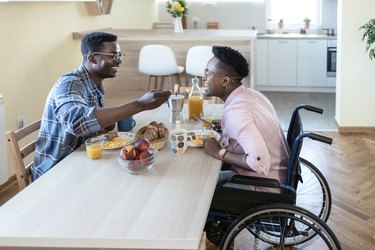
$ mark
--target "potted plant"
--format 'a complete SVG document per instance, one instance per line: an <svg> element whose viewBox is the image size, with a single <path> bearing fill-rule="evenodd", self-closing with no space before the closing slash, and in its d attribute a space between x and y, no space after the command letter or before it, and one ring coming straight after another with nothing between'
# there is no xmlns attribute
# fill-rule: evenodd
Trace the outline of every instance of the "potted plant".
<svg viewBox="0 0 375 250"><path fill-rule="evenodd" d="M362 41L365 41L366 43L366 51L367 53L368 51L370 60L371 60L375 59L375 19L370 19L368 22L360 27L360 31L362 29L365 31L362 37Z"/></svg>
<svg viewBox="0 0 375 250"><path fill-rule="evenodd" d="M309 17L305 17L303 20L303 21L305 25L305 29L309 29L310 27L311 19Z"/></svg>
<svg viewBox="0 0 375 250"><path fill-rule="evenodd" d="M279 21L278 25L279 29L283 29L283 21L282 17Z"/></svg>

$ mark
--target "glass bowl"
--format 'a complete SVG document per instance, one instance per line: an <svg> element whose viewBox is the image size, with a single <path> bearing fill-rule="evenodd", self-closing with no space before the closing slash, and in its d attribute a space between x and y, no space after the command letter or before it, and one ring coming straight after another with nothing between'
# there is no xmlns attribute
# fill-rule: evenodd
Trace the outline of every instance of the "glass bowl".
<svg viewBox="0 0 375 250"><path fill-rule="evenodd" d="M135 174L143 173L152 169L154 165L156 156L157 154L157 149L152 148L148 148L150 149L147 149L151 155L150 157L144 159L138 160L125 160L120 157L121 151L118 155L118 162L128 173Z"/></svg>

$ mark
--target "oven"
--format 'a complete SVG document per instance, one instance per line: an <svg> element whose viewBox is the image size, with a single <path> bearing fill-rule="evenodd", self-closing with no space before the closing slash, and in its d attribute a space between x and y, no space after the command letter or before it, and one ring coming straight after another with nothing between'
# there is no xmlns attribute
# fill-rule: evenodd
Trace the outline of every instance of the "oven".
<svg viewBox="0 0 375 250"><path fill-rule="evenodd" d="M336 57L337 45L337 41L335 40L327 40L327 77L336 77Z"/></svg>

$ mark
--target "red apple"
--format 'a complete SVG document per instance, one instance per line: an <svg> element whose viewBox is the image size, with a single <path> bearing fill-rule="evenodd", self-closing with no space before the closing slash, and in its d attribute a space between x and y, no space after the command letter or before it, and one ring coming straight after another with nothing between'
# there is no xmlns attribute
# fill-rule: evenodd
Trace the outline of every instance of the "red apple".
<svg viewBox="0 0 375 250"><path fill-rule="evenodd" d="M135 160L137 156L137 152L134 146L132 145L128 145L124 147L121 150L121 154L120 154L122 159L125 160Z"/></svg>
<svg viewBox="0 0 375 250"><path fill-rule="evenodd" d="M142 151L139 156L140 161L141 160L146 159L152 156L152 154L147 150L143 151Z"/></svg>
<svg viewBox="0 0 375 250"><path fill-rule="evenodd" d="M150 143L147 139L141 138L140 138L135 141L135 149L139 152L148 151L146 150L150 147Z"/></svg>

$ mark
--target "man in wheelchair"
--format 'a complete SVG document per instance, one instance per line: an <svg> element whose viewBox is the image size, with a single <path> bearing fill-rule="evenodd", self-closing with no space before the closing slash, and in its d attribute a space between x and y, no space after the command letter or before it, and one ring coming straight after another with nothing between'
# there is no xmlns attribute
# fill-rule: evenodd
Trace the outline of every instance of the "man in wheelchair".
<svg viewBox="0 0 375 250"><path fill-rule="evenodd" d="M224 165L211 204L205 227L207 238L222 249L342 249L335 235L325 222L328 218L331 206L331 196L328 184L321 172L313 164L299 156L301 150L303 138L308 138L331 144L333 139L316 134L304 132L298 110L303 108L313 112L322 113L321 109L306 105L300 105L293 113L286 141L273 106L265 96L256 90L248 89L242 85L241 80L249 74L248 65L245 58L237 51L229 47L213 46L214 57L209 60L205 71L206 95L220 97L224 102L224 107L221 125L223 135L220 143L213 138L207 138L204 142L204 148L207 153L218 159L223 161Z"/></svg>
<svg viewBox="0 0 375 250"><path fill-rule="evenodd" d="M228 164L230 168L221 172L220 180L228 178L236 174L269 178L276 179L283 183L285 180L285 174L289 156L289 148L279 122L274 108L270 101L261 92L244 87L241 80L249 74L249 67L245 57L236 50L229 47L214 46L213 51L214 57L209 60L205 73L206 95L218 97L224 101L223 117L221 122L223 138L220 145L213 137L204 141L204 148L208 154ZM256 187L254 185L253 190L265 190L270 191L268 188Z"/></svg>

